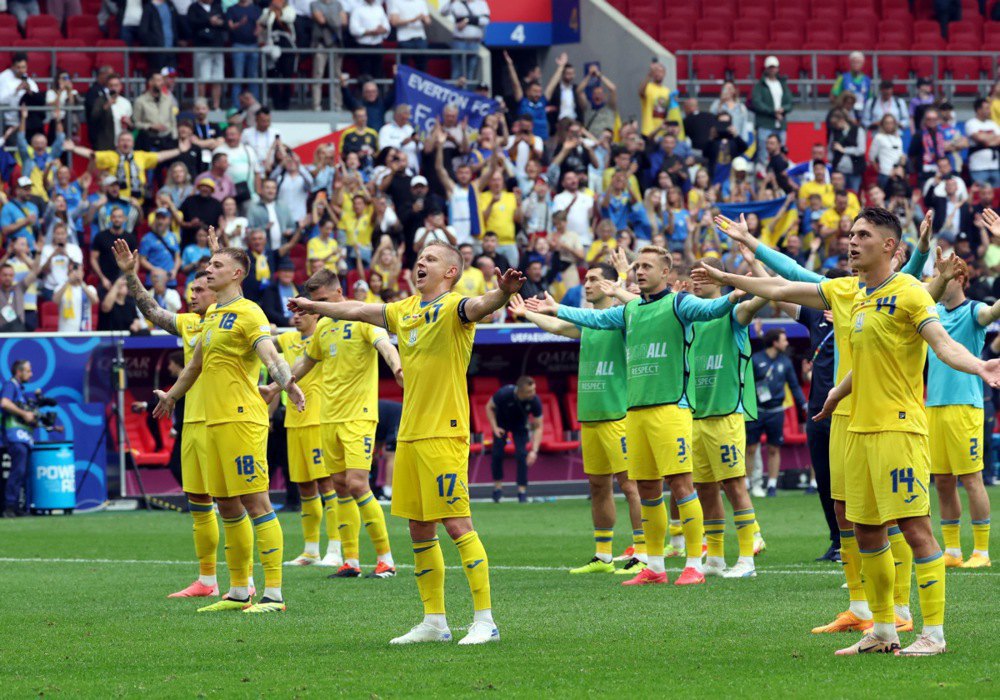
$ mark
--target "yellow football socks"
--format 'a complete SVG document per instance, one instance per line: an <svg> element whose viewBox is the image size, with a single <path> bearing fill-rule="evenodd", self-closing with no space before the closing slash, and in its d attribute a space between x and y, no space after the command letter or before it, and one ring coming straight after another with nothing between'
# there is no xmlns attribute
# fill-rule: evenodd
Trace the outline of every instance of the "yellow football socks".
<svg viewBox="0 0 1000 700"><path fill-rule="evenodd" d="M613 529L602 529L594 528L594 537L596 549L596 556L603 561L608 562L612 561Z"/></svg>
<svg viewBox="0 0 1000 700"><path fill-rule="evenodd" d="M240 516L232 518L223 518L223 525L225 532L225 556L230 575L230 586L235 587L248 587L249 574L253 564L253 547L254 533L248 514L244 511Z"/></svg>
<svg viewBox="0 0 1000 700"><path fill-rule="evenodd" d="M647 555L645 530L641 529L635 529L632 533L634 554L637 558L642 559Z"/></svg>
<svg viewBox="0 0 1000 700"><path fill-rule="evenodd" d="M215 576L217 567L217 552L219 541L219 529L213 503L199 503L188 500L188 504L193 520L193 533L196 555L199 561L199 575L204 576Z"/></svg>
<svg viewBox="0 0 1000 700"><path fill-rule="evenodd" d="M704 520L702 507L696 492L692 492L685 498L678 500L677 505L680 514L688 561L695 558L701 560L702 543L704 536Z"/></svg>
<svg viewBox="0 0 1000 700"><path fill-rule="evenodd" d="M754 534L760 529L755 527L756 523L755 512L753 508L741 510L734 511L734 518L739 546L739 557L754 557Z"/></svg>
<svg viewBox="0 0 1000 700"><path fill-rule="evenodd" d="M464 571L468 580L472 595L474 611L491 609L491 597L488 562L487 554L476 531L470 531L456 539L455 543L460 553Z"/></svg>
<svg viewBox="0 0 1000 700"><path fill-rule="evenodd" d="M437 536L429 540L413 541L414 560L416 583L424 608L425 615L437 614L441 615L445 614L444 591L445 568L442 551Z"/></svg>
<svg viewBox="0 0 1000 700"><path fill-rule="evenodd" d="M974 541L974 552L985 554L988 553L990 533L990 518L982 520L972 520L972 526Z"/></svg>
<svg viewBox="0 0 1000 700"><path fill-rule="evenodd" d="M283 535L280 523L275 512L271 511L260 516L253 518L253 527L256 537L257 547L264 573L265 590L277 590L281 588L282 580L283 552Z"/></svg>
<svg viewBox="0 0 1000 700"><path fill-rule="evenodd" d="M910 598L912 577L913 553L898 525L893 525L888 528L889 543L895 566L894 603L898 606L908 606Z"/></svg>
<svg viewBox="0 0 1000 700"><path fill-rule="evenodd" d="M950 552L953 551L961 552L960 529L960 519L949 520L941 519L941 527L945 549Z"/></svg>
<svg viewBox="0 0 1000 700"><path fill-rule="evenodd" d="M683 530L680 520L671 519L669 522L669 534L672 538L675 537L679 537L683 535Z"/></svg>
<svg viewBox="0 0 1000 700"><path fill-rule="evenodd" d="M662 494L660 497L651 500L641 499L641 511L646 539L646 544L648 556L663 558L667 528L667 513Z"/></svg>
<svg viewBox="0 0 1000 700"><path fill-rule="evenodd" d="M943 624L945 603L945 576L946 570L942 553L940 551L928 557L915 559L916 574L921 612L925 626L939 626Z"/></svg>
<svg viewBox="0 0 1000 700"><path fill-rule="evenodd" d="M895 571L895 566L889 543L876 550L860 550L861 571L864 590L875 623L894 625L895 619L893 604L893 598Z"/></svg>
<svg viewBox="0 0 1000 700"><path fill-rule="evenodd" d="M714 558L724 558L724 520L705 520L704 524L707 543L707 557Z"/></svg>
<svg viewBox="0 0 1000 700"><path fill-rule="evenodd" d="M301 518L303 534L307 551L310 544L314 545L317 554L320 537L320 524L323 513L323 506L320 500L319 494L311 497L303 497L301 500Z"/></svg>
<svg viewBox="0 0 1000 700"><path fill-rule="evenodd" d="M321 495L324 512L325 523L328 539L331 541L339 541L340 539L336 509L337 501L336 490L332 490Z"/></svg>
<svg viewBox="0 0 1000 700"><path fill-rule="evenodd" d="M389 539L383 509L370 491L356 499L359 516L374 546L377 555L384 555L390 551Z"/></svg>
<svg viewBox="0 0 1000 700"><path fill-rule="evenodd" d="M849 600L854 601L863 601L867 599L861 576L861 564L858 544L853 530L840 530L841 544L841 560L849 592Z"/></svg>
<svg viewBox="0 0 1000 700"><path fill-rule="evenodd" d="M352 562L356 567L359 559L359 534L361 519L357 504L353 497L337 497L337 513L338 527L343 548L343 556L346 562Z"/></svg>

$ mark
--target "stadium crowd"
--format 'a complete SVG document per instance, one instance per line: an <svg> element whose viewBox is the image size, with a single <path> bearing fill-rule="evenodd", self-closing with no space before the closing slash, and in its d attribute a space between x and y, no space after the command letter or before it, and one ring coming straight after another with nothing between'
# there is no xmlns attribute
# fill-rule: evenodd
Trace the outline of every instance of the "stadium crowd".
<svg viewBox="0 0 1000 700"><path fill-rule="evenodd" d="M185 284L208 259L208 228L215 227L224 243L247 249L254 265L244 291L277 327L290 325L286 304L306 277L322 267L341 272L349 298L392 301L412 294L411 264L428 241L443 240L460 247L468 265L458 286L463 295L480 294L493 283L494 270L516 266L527 274L526 296L548 292L565 304L580 305L582 270L621 247L629 258L648 240L672 251L678 278L697 258L718 257L732 270L745 269L738 250L712 222L719 205L784 201L772 216L747 216L754 235L817 272L846 267L846 232L862 205L885 205L898 214L910 248L925 210L934 209L935 244L970 263L970 298L986 300L1000 296L1000 239L990 234L980 212L1000 202L1000 81L973 105L974 115L960 120L929 79L919 79L913 96L903 99L889 80L875 85L859 52L832 88L826 142L814 143L809 161L792 163L785 148L794 99L777 57L770 56L748 99L730 82L711 104L678 94L665 84L666 69L654 61L641 81L621 88L639 92L642 118L623 121L617 110L619 87L593 63L581 72L562 55L550 77L536 65L519 67L504 53L509 83L495 94L502 108L473 130L454 107L446 107L427 134L413 128L411 108L364 73L341 96L353 119L334 144L318 147L310 164L284 142L252 86L239 92L224 124L208 119L218 94L178 105L172 65L150 72L142 94L127 96L120 75L102 65L83 96L63 71L44 96L30 77L27 55L18 53L0 78L4 128L2 231L1 330L148 330L128 295L113 256L112 243L122 237L141 253L144 278L159 304L173 311L185 308ZM288 26L308 26L315 38L329 14L319 1ZM410 12L411 1L390 3L388 16L398 38ZM173 17L179 11L168 3L150 3L143 12L140 28L165 4ZM489 97L489 88L458 74L460 84ZM61 111L76 103L84 107L79 123ZM339 12L336 36L356 21ZM226 9L232 11L260 11L245 1ZM192 4L185 15L190 19L205 5ZM47 104L48 115L27 107ZM223 30L214 14L207 26ZM356 12L383 10L368 3ZM278 0L266 12L281 10Z"/></svg>

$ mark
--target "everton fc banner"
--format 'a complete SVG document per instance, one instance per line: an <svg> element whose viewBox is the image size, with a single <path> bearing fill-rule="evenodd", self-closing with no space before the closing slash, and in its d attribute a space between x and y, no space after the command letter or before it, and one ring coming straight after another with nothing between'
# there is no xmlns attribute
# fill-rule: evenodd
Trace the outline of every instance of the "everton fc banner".
<svg viewBox="0 0 1000 700"><path fill-rule="evenodd" d="M395 90L396 102L410 105L412 110L412 123L419 133L428 133L440 119L444 107L452 103L458 108L460 121L467 118L469 127L478 130L487 114L497 111L498 105L496 101L458 88L432 76L400 64L396 75Z"/></svg>

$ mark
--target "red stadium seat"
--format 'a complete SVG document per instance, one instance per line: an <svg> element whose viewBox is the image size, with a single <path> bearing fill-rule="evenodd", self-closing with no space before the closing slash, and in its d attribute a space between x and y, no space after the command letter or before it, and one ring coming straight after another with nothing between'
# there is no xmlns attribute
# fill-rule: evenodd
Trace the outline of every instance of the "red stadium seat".
<svg viewBox="0 0 1000 700"><path fill-rule="evenodd" d="M801 40L802 26L799 22L779 16L771 21L769 25L771 38L777 35L785 35L798 36Z"/></svg>
<svg viewBox="0 0 1000 700"><path fill-rule="evenodd" d="M580 445L580 440L568 440L564 437L565 432L558 400L555 394L538 394L542 404L543 416L542 414L543 432L541 449L546 452L563 452L578 449Z"/></svg>
<svg viewBox="0 0 1000 700"><path fill-rule="evenodd" d="M771 10L764 7L746 6L748 7L740 6L739 11L739 23L742 24L744 20L749 21L753 20L757 21L770 22L771 18ZM740 28L736 32L741 33Z"/></svg>
<svg viewBox="0 0 1000 700"><path fill-rule="evenodd" d="M60 22L53 16L41 14L28 17L25 23L25 34L27 38L33 38L34 32L48 28L53 29L61 36Z"/></svg>
<svg viewBox="0 0 1000 700"><path fill-rule="evenodd" d="M96 14L84 14L66 18L66 35L70 38L87 38L92 32L96 32L98 38L102 36Z"/></svg>
<svg viewBox="0 0 1000 700"><path fill-rule="evenodd" d="M946 68L951 74L952 79L959 80L973 80L978 81L981 79L980 70L980 59L975 56L950 56L945 59L945 64ZM978 93L978 86L975 84L960 84L955 86L955 94L973 95Z"/></svg>
<svg viewBox="0 0 1000 700"><path fill-rule="evenodd" d="M712 27L707 28L697 25L695 32L696 41L703 43L709 42L713 44L712 49L718 49L729 43L732 38L731 34L728 28L724 29L719 29Z"/></svg>
<svg viewBox="0 0 1000 700"><path fill-rule="evenodd" d="M58 330L59 312L59 306L55 302L49 301L41 301L39 308L39 325L38 330L42 332L54 332Z"/></svg>
<svg viewBox="0 0 1000 700"><path fill-rule="evenodd" d="M795 406L790 406L785 411L785 417L783 433L785 446L805 445L807 441L807 437L799 422L798 411Z"/></svg>
<svg viewBox="0 0 1000 700"><path fill-rule="evenodd" d="M94 66L94 54L82 52L78 53L60 53L58 56L58 68L70 74L74 79L83 78L91 79Z"/></svg>
<svg viewBox="0 0 1000 700"><path fill-rule="evenodd" d="M880 77L894 80L895 81L903 81L909 79L910 67L910 61L909 57L903 56L880 56L878 59L878 69ZM900 85L894 86L894 90L906 89Z"/></svg>
<svg viewBox="0 0 1000 700"><path fill-rule="evenodd" d="M727 57L715 55L696 55L694 59L694 65L695 75L699 81L710 80L716 80L721 81L726 79ZM714 43L708 43L697 42L692 45L692 49L710 51L718 47ZM702 86L703 91L706 86Z"/></svg>
<svg viewBox="0 0 1000 700"><path fill-rule="evenodd" d="M751 65L750 56L751 52L755 51L759 54L763 54L760 47L767 44L745 41L734 41L729 45L728 49L741 51L741 54L728 55L728 67L734 79L739 80L755 80L759 77L760 72L756 66Z"/></svg>
<svg viewBox="0 0 1000 700"><path fill-rule="evenodd" d="M500 378L488 376L473 376L471 379L472 393L477 394L487 394L491 396L501 388Z"/></svg>
<svg viewBox="0 0 1000 700"><path fill-rule="evenodd" d="M16 18L12 14L2 13L0 16L0 29L6 30L10 29L20 33Z"/></svg>

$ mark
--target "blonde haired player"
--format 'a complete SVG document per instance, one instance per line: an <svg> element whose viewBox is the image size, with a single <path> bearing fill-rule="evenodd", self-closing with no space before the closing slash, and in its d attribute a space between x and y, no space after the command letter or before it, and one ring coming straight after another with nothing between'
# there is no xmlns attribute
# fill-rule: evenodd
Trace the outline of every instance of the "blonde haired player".
<svg viewBox="0 0 1000 700"><path fill-rule="evenodd" d="M582 428L583 462L588 479L596 553L590 562L569 571L573 574L610 573L635 576L646 566L645 538L638 492L635 482L628 478L626 426L627 409L625 343L623 334L616 330L596 330L578 327L572 323L529 311L520 296L515 296L509 305L512 315L525 318L547 332L581 340L578 374L578 415ZM617 570L612 561L613 530L616 518L613 488L616 479L626 498L633 530L633 553L623 568ZM614 298L605 292L603 284L614 284L620 272L607 263L591 263L584 279L584 293L586 300L599 310L614 305Z"/></svg>
<svg viewBox="0 0 1000 700"><path fill-rule="evenodd" d="M846 518L853 523L860 550L863 585L875 624L858 642L837 652L838 656L868 653L895 653L901 656L924 656L944 653L945 569L942 552L933 535L929 515L930 456L922 377L927 342L944 362L958 371L979 375L992 386L1000 386L1000 360L984 362L949 337L940 322L932 297L914 277L892 272L892 262L901 240L900 220L887 209L865 208L856 218L850 234L850 263L864 276L865 286L857 291L851 313L852 371L832 390L818 419L831 414L840 400L853 392L846 458ZM887 523L895 519L915 557L919 599L924 620L924 631L906 648L901 650L893 612L895 567L887 536ZM815 285L783 282L782 300L809 305L826 298L832 280ZM765 293L766 285L705 269L717 282L737 285L752 293Z"/></svg>
<svg viewBox="0 0 1000 700"><path fill-rule="evenodd" d="M344 321L359 321L383 327L397 335L406 387L393 476L392 514L408 519L415 557L415 576L425 612L424 620L408 633L391 641L395 644L450 641L452 637L446 620L444 601L444 560L436 534L439 521L458 548L473 597L474 620L460 644L478 644L499 640L499 632L492 616L487 554L471 522L468 487L469 407L466 380L476 323L506 305L523 283L523 274L511 268L497 278L497 289L477 297L466 298L452 290L463 270L462 256L453 246L433 241L421 250L415 266L416 294L402 301L385 304L369 304L353 301L324 303L297 298L289 301L289 307Z"/></svg>
<svg viewBox="0 0 1000 700"><path fill-rule="evenodd" d="M990 530L990 501L982 478L984 446L983 386L980 378L951 369L932 352L929 356L926 403L928 415L932 473L939 497L945 567L982 568L991 566L988 549ZM979 358L984 348L987 327L1000 318L1000 301L990 305L966 298L964 290L968 282L968 268L966 262L957 258L952 262L956 275L947 285L937 307L943 326L950 336ZM967 492L974 542L974 550L968 561L963 562L960 537L960 521L962 509L957 487L959 479Z"/></svg>
<svg viewBox="0 0 1000 700"><path fill-rule="evenodd" d="M261 361L300 411L305 408L305 399L286 362L280 358L272 342L270 325L259 306L242 297L241 284L251 268L246 251L225 247L214 252L208 264L206 281L218 300L206 311L202 332L190 360L169 392L155 391L160 402L154 410L154 417L170 415L177 400L188 392L199 376L203 376L202 387L206 421L207 471L208 492L217 500L226 533L226 557L231 579L227 598L202 608L198 612L241 610L245 613L265 613L285 611L281 589L283 541L281 527L269 500L266 452L268 428L267 406L256 385ZM253 559L254 533L265 576L264 596L256 603L251 602L247 574Z"/></svg>
<svg viewBox="0 0 1000 700"><path fill-rule="evenodd" d="M376 566L369 578L389 578L396 574L383 509L370 490L369 481L378 417L378 355L382 357L401 385L402 379L399 354L383 328L371 324L321 318L303 353L293 365L293 376L299 381L311 377L321 386L323 408L319 418L322 441L322 457L327 472L331 475L336 496L335 507L344 562L330 578L351 578L360 576L359 537L362 523L375 548L377 559ZM313 302L337 303L343 300L339 278L334 272L325 269L316 272L306 283L305 288ZM278 389L272 384L264 396ZM316 365L321 365L319 372L311 372ZM296 307L295 313L310 313ZM330 503L329 492L324 498Z"/></svg>
<svg viewBox="0 0 1000 700"><path fill-rule="evenodd" d="M528 310L552 315L580 326L601 330L618 329L625 330L628 410L626 422L629 476L637 482L645 527L648 567L622 585L666 584L668 580L664 564L664 546L667 527L667 512L663 498L663 482L667 479L681 515L687 557L685 567L674 585L701 584L705 582L701 569L702 538L704 534L703 511L692 481L692 407L695 397L688 384L688 334L693 323L727 316L732 311L736 295L705 301L686 293L675 293L667 286L672 257L666 249L654 245L641 248L633 267L642 297L608 309L577 309L560 305L548 295L544 300L533 298L525 301Z"/></svg>
<svg viewBox="0 0 1000 700"><path fill-rule="evenodd" d="M187 395L184 407L183 428L181 432L181 457L182 485L192 515L195 550L199 563L199 578L181 591L170 594L169 598L210 597L219 595L216 573L219 530L213 500L209 492L207 478L207 451L204 403L201 394L201 381L196 381ZM119 269L123 272L129 292L142 314L152 323L166 332L179 337L183 347L185 365L190 363L200 333L204 314L216 300L216 293L207 287L206 271L198 271L190 285L189 313L175 314L161 307L143 286L137 275L138 251L131 251L123 239L114 242L114 252ZM252 570L248 580L248 587L253 589Z"/></svg>

